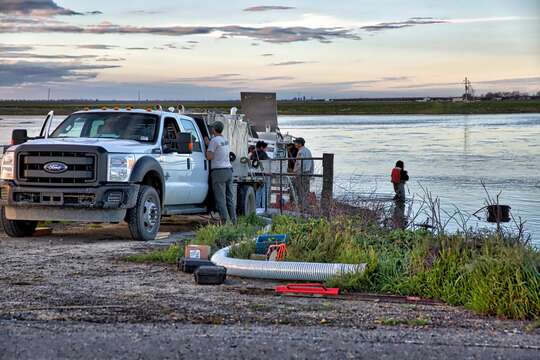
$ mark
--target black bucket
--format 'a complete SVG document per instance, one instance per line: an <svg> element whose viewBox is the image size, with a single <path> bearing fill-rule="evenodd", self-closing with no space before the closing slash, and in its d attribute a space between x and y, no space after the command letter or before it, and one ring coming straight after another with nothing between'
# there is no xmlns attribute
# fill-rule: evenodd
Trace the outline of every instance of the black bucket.
<svg viewBox="0 0 540 360"><path fill-rule="evenodd" d="M488 216L487 221L493 223L509 222L510 220L510 211L511 207L507 205L489 205L487 206Z"/></svg>

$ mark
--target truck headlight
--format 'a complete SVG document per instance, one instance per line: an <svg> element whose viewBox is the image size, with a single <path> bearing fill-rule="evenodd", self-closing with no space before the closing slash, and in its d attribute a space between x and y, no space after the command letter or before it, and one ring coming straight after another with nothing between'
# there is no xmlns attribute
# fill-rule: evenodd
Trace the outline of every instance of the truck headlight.
<svg viewBox="0 0 540 360"><path fill-rule="evenodd" d="M1 162L0 175L0 179L7 180L13 180L15 177L15 155L13 151L9 152L6 152L3 157Z"/></svg>
<svg viewBox="0 0 540 360"><path fill-rule="evenodd" d="M132 154L110 154L108 158L108 175L107 180L113 182L125 182L129 180L133 167L135 163L135 156Z"/></svg>

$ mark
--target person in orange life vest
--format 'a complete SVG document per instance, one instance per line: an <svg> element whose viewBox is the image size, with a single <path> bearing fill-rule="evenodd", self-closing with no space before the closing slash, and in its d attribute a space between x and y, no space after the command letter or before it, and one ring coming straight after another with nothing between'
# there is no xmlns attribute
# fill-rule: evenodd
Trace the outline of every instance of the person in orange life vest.
<svg viewBox="0 0 540 360"><path fill-rule="evenodd" d="M408 172L404 168L404 162L400 160L396 162L395 166L392 170L391 175L391 181L393 185L396 194L393 200L405 201L405 184L409 179Z"/></svg>

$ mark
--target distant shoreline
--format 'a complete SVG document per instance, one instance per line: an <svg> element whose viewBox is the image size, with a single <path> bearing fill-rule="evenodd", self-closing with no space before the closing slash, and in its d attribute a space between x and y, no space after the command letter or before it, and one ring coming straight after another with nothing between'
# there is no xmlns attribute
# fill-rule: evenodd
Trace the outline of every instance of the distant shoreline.
<svg viewBox="0 0 540 360"><path fill-rule="evenodd" d="M540 113L540 100L529 100L482 101L470 102L459 102L437 101L422 102L416 101L290 101L278 101L278 115L463 115L486 114L533 113ZM0 101L0 116L5 115L45 115L51 110L60 115L67 115L73 112L87 108L99 108L103 107L112 108L116 106L125 107L129 105L139 108L155 107L156 102L105 102L63 101ZM240 107L240 101L217 101L201 102L190 101L181 103L189 110L203 110L224 111L228 112L231 107ZM179 102L164 101L159 104L165 109L178 106Z"/></svg>

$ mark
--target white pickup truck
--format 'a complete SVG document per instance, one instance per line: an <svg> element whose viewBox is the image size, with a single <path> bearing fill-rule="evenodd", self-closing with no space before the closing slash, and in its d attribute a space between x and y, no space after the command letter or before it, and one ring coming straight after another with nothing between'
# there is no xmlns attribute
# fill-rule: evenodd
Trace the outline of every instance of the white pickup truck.
<svg viewBox="0 0 540 360"><path fill-rule="evenodd" d="M205 136L209 136L207 122L212 120L202 116L187 116L178 112L147 109L104 109L76 111L50 132L53 114L49 113L37 138L28 138L25 130L13 130L12 141L14 145L7 148L1 162L0 183L0 221L7 235L14 237L28 236L33 233L38 221L117 222L125 220L134 240L153 240L159 229L161 217L169 215L207 213L213 210L214 204L209 183L211 164L205 157ZM237 118L225 118L226 136L233 145L231 156L237 193L237 206L239 214L247 214L255 211L255 190L262 180L250 175L249 164L245 159L249 126Z"/></svg>

